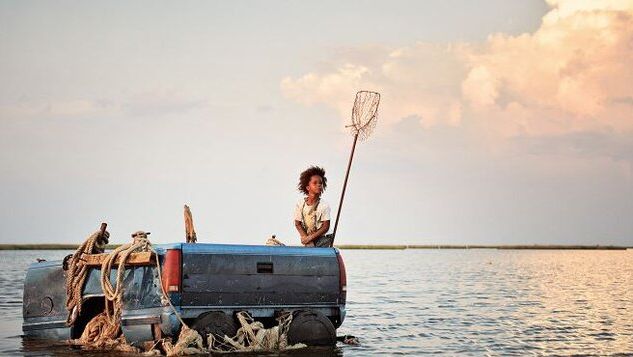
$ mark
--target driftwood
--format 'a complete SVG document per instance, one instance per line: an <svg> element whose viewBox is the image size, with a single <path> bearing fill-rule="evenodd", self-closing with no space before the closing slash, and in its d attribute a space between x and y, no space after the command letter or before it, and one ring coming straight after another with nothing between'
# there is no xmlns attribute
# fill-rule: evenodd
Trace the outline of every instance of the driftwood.
<svg viewBox="0 0 633 357"><path fill-rule="evenodd" d="M190 208L186 205L184 205L184 217L186 237L186 242L189 243L195 243L197 242L197 238L196 233L194 227L192 215Z"/></svg>

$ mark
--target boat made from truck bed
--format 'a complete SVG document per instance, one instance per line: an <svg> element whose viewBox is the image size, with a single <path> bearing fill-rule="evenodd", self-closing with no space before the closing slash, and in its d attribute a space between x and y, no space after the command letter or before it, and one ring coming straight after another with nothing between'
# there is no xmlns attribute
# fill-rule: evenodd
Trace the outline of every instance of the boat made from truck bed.
<svg viewBox="0 0 633 357"><path fill-rule="evenodd" d="M338 328L345 318L346 288L346 276L344 264L339 251L335 248L314 248L277 246L175 243L155 245L162 271L162 285L175 309L186 323L200 328L207 324L218 324L212 319L217 317L230 322L237 312L245 311L255 319L267 323L283 313L307 313ZM73 326L66 325L68 313L66 309L65 272L62 261L45 261L31 264L26 274L23 298L23 332L26 337L62 340L78 338L89 321L104 310L104 296L100 283L100 266L91 267L82 294L82 310ZM136 344L178 334L181 325L162 293L156 264L126 265L123 281L123 308L120 329L128 342ZM112 269L111 278L115 277L117 269Z"/></svg>

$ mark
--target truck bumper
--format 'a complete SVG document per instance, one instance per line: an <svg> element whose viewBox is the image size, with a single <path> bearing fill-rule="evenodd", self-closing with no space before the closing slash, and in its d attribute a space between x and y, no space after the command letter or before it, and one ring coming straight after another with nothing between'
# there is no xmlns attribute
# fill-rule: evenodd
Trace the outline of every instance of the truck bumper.
<svg viewBox="0 0 633 357"><path fill-rule="evenodd" d="M179 321L171 307L161 307L133 310L124 312L121 325L122 331L127 341L134 345L147 341L151 341L165 336L177 336L181 326Z"/></svg>

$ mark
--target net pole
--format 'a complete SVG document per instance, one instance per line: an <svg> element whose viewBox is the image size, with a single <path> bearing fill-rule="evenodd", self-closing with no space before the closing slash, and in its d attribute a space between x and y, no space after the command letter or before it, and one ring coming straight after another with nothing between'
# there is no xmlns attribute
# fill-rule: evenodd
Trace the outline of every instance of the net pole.
<svg viewBox="0 0 633 357"><path fill-rule="evenodd" d="M349 175L353 158L358 137L358 132L354 135L354 139L350 156L344 181L343 189L342 190L336 217L332 238L332 246L334 245L334 241L336 236L337 230L338 225L342 207Z"/></svg>

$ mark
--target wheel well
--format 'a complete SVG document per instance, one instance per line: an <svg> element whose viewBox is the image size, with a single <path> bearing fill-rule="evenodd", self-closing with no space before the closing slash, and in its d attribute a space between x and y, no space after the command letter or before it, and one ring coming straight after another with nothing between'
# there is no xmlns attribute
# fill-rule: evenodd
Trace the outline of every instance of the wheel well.
<svg viewBox="0 0 633 357"><path fill-rule="evenodd" d="M86 298L82 303L82 308L81 312L78 316L71 330L71 337L75 339L80 337L89 321L93 319L97 315L104 311L105 307L105 298L101 296L100 296Z"/></svg>

